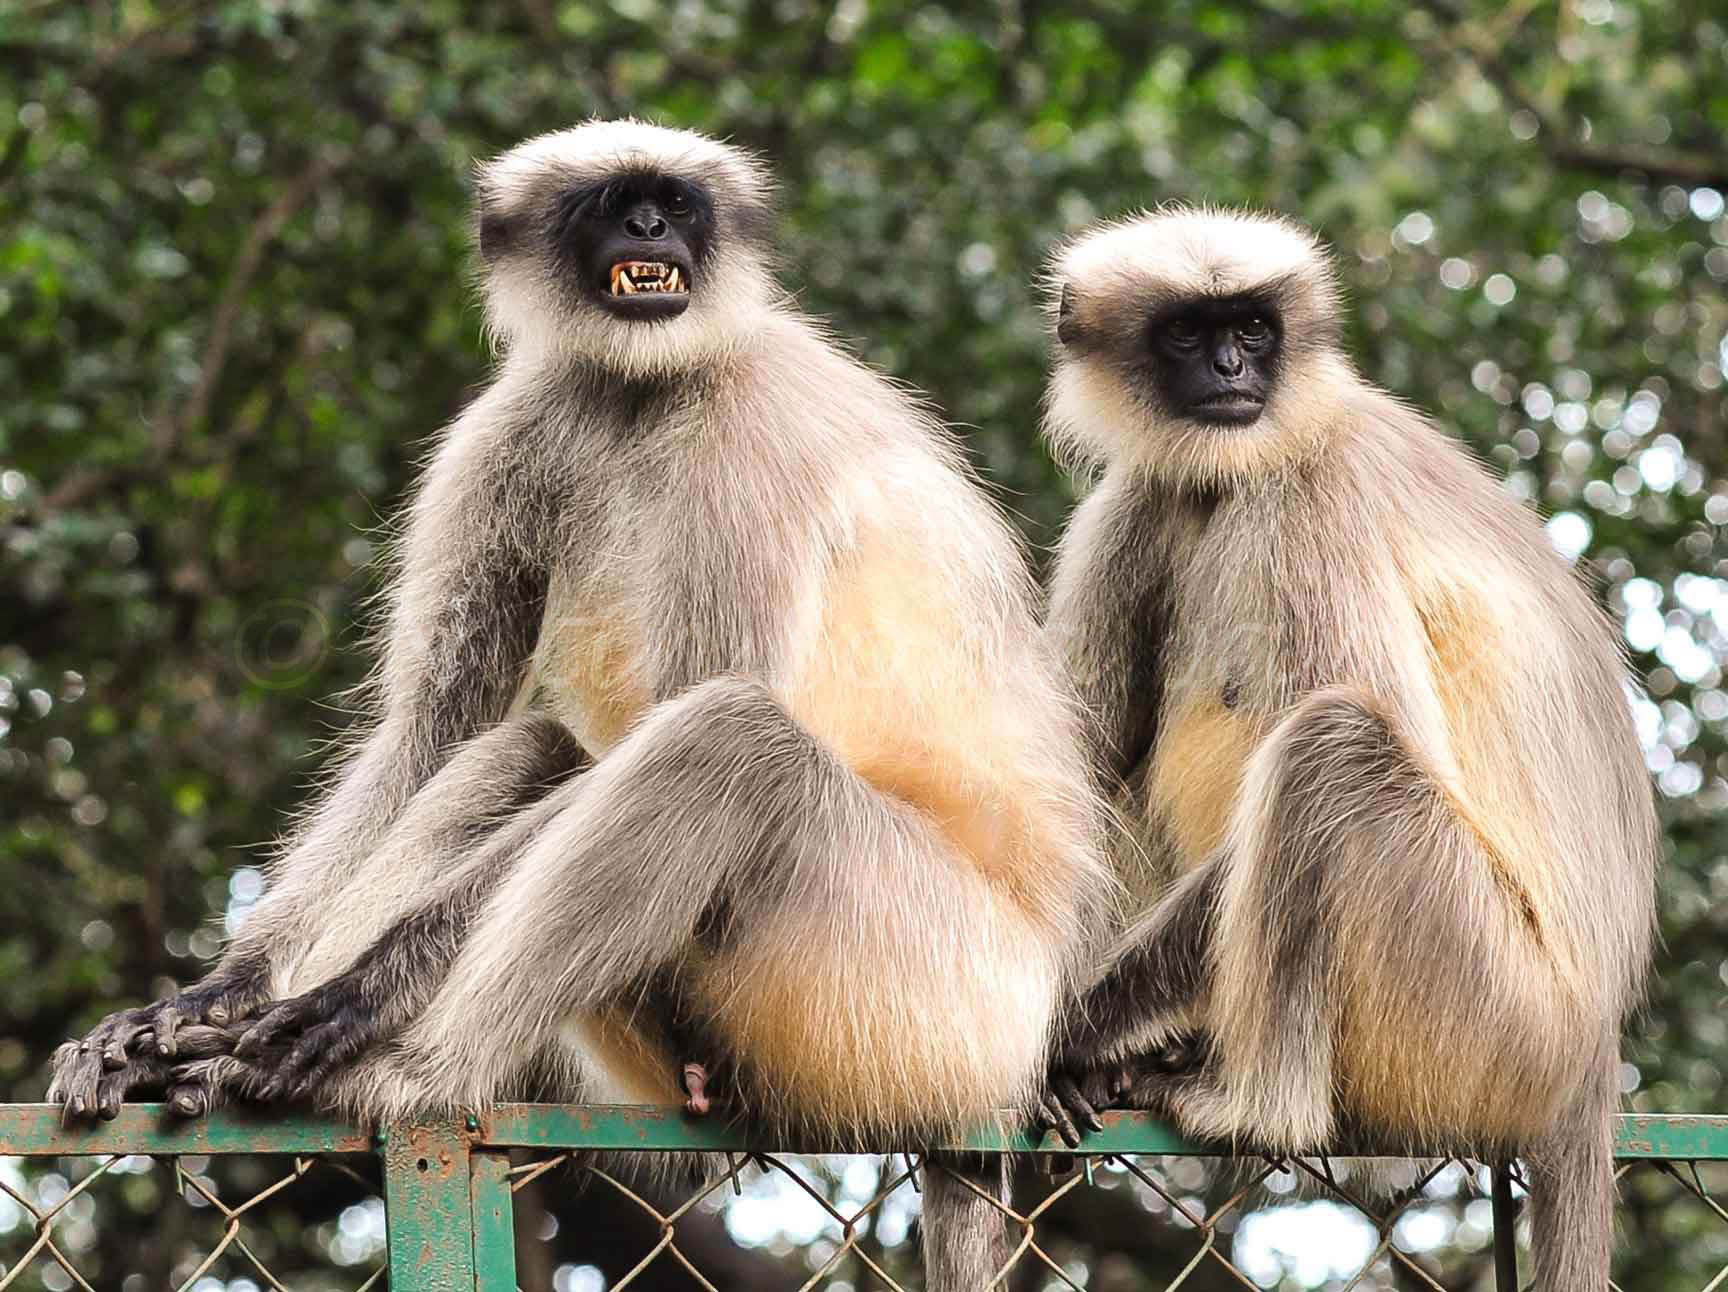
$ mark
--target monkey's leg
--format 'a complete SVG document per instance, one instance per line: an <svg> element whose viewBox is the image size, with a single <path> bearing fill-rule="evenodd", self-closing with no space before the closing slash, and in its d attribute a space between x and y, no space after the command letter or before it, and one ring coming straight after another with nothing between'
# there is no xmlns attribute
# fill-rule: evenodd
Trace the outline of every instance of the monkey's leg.
<svg viewBox="0 0 1728 1292"><path fill-rule="evenodd" d="M1200 1000L1211 1057L1199 1080L1177 1079L1168 1090L1171 1114L1192 1133L1239 1138L1285 1152L1322 1148L1334 1130L1340 1034L1348 1034L1356 1070L1352 1110L1382 1124L1420 1123L1436 1071L1477 1100L1524 1100L1537 1109L1565 1085L1533 1037L1547 1036L1545 960L1531 953L1520 974L1505 966L1512 947L1534 948L1515 877L1485 851L1481 839L1379 707L1355 691L1337 688L1309 695L1284 718L1251 758L1223 851L1189 880L1188 896L1214 885L1211 915L1199 922L1205 948L1201 978L1189 973L1194 926L1182 920L1184 892L1172 893L1132 935L1140 948L1088 998L1098 1023L1091 1049L1094 1066L1145 1048L1168 1028L1183 987L1205 984ZM1458 1068L1473 1049L1503 1055L1468 1087ZM1366 1093L1403 1105L1409 1114L1360 1105Z"/></svg>
<svg viewBox="0 0 1728 1292"><path fill-rule="evenodd" d="M336 1069L396 1032L423 1007L453 960L471 918L520 849L552 813L536 809L549 791L583 768L585 754L563 724L539 714L501 724L470 742L420 791L389 832L353 895L353 907L324 942L314 944L299 975L313 978L345 962L347 966L300 995L275 1004L241 1031L231 1053L238 1063L220 1065L227 1091L260 1100L292 1100L309 1096ZM186 1089L176 1111L198 1113L196 1092ZM428 893L424 876L441 876Z"/></svg>
<svg viewBox="0 0 1728 1292"><path fill-rule="evenodd" d="M873 793L798 725L764 686L741 678L708 682L658 706L592 770L547 797L548 823L524 847L487 903L427 1009L379 1064L377 1095L389 1108L484 1107L512 1075L574 1013L638 996L687 949L713 909L727 911L718 939L734 938L747 910L811 882L807 868L834 864L829 850L892 847L889 840L860 837L859 820L885 834L898 824L862 800Z"/></svg>
<svg viewBox="0 0 1728 1292"><path fill-rule="evenodd" d="M812 939L851 936L852 911L867 905L889 923L868 935L893 944L895 906L880 895L921 883L920 918L959 919L962 905L980 919L977 876L948 853L927 817L876 792L798 724L765 686L750 679L724 678L705 683L656 708L592 770L554 793L559 816L531 842L484 910L434 1000L397 1043L368 1060L340 1098L358 1108L393 1112L435 1107L478 1108L490 1103L526 1057L551 1040L573 1014L649 999L644 990L658 971L676 965L700 935L726 956L750 955L750 980L738 986L753 999L834 1001L839 1042L879 1055L853 1034L882 1018L852 1019L842 1005L852 993L840 980L799 983L825 962L811 955ZM792 1074L822 1092L808 1097L855 1105L869 1116L875 1099L906 1097L887 1086L902 1066L881 1055L884 1073L864 1078L887 1088L858 1100L830 1075ZM888 1020L934 987L897 981L877 988L895 1001ZM912 968L935 975L939 956L906 955ZM964 1049L957 1060L985 1062Z"/></svg>
<svg viewBox="0 0 1728 1292"><path fill-rule="evenodd" d="M698 943L737 969L730 1027L762 1026L767 1039L727 1032L743 1066L773 1045L774 1070L758 1071L744 1095L764 1101L749 1110L768 1119L813 1117L840 1133L862 1134L908 1107L929 1120L980 1113L1012 1087L1042 1040L1041 1030L1011 1036L1020 1051L1007 1050L986 1016L960 1036L934 1037L917 1010L946 984L968 1011L991 992L1039 991L1045 1007L1057 980L1019 955L1015 932L980 875L957 856L927 816L880 794L798 724L765 685L728 677L708 682L654 708L595 768L553 791L543 805L554 814L523 848L471 927L431 1003L398 1037L330 1076L319 1102L373 1120L434 1110L480 1110L519 1087L525 1068L559 1041L572 1017L650 1002L656 974L680 967ZM979 1237L965 1218L933 1222L931 1242L983 1253L1000 1250L998 1219ZM847 939L873 955L897 954L889 980L868 984L868 1010L844 969L855 964ZM957 944L986 954L1002 944L1014 951L997 964L954 964L954 949L927 945L930 927L956 929ZM983 1287L992 1272L983 1268L942 1288L946 1292ZM833 1028L826 1053L805 1028Z"/></svg>

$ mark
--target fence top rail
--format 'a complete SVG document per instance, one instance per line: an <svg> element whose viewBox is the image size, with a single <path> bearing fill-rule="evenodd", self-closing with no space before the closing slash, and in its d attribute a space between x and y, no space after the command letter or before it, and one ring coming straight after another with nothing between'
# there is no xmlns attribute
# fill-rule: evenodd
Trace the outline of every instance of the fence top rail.
<svg viewBox="0 0 1728 1292"><path fill-rule="evenodd" d="M0 1104L0 1156L59 1156L125 1154L357 1153L377 1151L388 1136L351 1123L307 1115L281 1117L231 1110L191 1121L174 1116L161 1104L128 1105L113 1121L66 1124L59 1106L47 1104ZM443 1125L475 1146L643 1151L831 1151L832 1147L815 1144L767 1144L744 1128L717 1118L692 1121L677 1107L569 1104L502 1104L484 1119L457 1119ZM1627 1114L1616 1117L1614 1152L1618 1159L1728 1160L1728 1116ZM1105 1113L1105 1131L1087 1137L1086 1153L1228 1156L1237 1151L1229 1145L1192 1141L1149 1113ZM1025 1153L1062 1153L1067 1151L1053 1135L1037 1141L1028 1132L986 1128L947 1148ZM1357 1145L1338 1150L1375 1156L1373 1147Z"/></svg>

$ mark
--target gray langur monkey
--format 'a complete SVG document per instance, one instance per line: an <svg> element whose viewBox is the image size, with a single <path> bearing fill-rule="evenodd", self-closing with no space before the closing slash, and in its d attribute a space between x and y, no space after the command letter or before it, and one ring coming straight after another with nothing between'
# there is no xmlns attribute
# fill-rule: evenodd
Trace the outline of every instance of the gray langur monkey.
<svg viewBox="0 0 1728 1292"><path fill-rule="evenodd" d="M1063 1031L1043 1119L1075 1144L1101 1100L1162 1109L1184 1130L1290 1155L1322 1150L1342 1131L1420 1151L1523 1154L1532 1173L1538 1284L1547 1292L1606 1288L1612 1227L1611 1114L1617 1103L1618 1030L1639 995L1651 951L1657 834L1653 798L1629 711L1626 670L1612 625L1527 511L1431 422L1361 378L1341 350L1339 285L1320 243L1298 224L1229 210L1172 208L1091 229L1058 252L1052 269L1057 356L1046 427L1058 450L1102 470L1060 543L1048 627L1094 723L1094 772L1132 824L1121 866L1143 910Z"/></svg>
<svg viewBox="0 0 1728 1292"><path fill-rule="evenodd" d="M592 123L530 140L479 169L478 228L488 321L503 350L497 378L444 433L408 510L377 681L377 718L274 867L269 892L207 980L159 1004L114 1016L56 1058L55 1094L73 1114L109 1113L142 1082L164 1079L184 1112L230 1097L299 1099L373 1120L523 1097L676 1102L678 1063L696 1053L755 1124L857 1148L927 1144L1036 1099L1055 1016L1114 888L1077 712L1039 631L1025 558L948 435L913 399L842 351L775 286L769 175L751 155L699 135L633 122ZM977 1288L993 1275L995 1210L960 1182L932 1171L926 1197L933 1289Z"/></svg>

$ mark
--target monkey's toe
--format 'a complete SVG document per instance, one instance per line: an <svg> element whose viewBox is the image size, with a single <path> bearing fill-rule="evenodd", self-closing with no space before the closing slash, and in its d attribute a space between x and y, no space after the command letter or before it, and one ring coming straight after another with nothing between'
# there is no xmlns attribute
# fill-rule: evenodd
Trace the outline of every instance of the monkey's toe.
<svg viewBox="0 0 1728 1292"><path fill-rule="evenodd" d="M698 1118L707 1116L711 1112L713 1105L707 1089L708 1073L704 1064L692 1062L683 1063L680 1075L680 1083L686 1095L685 1110L689 1116Z"/></svg>

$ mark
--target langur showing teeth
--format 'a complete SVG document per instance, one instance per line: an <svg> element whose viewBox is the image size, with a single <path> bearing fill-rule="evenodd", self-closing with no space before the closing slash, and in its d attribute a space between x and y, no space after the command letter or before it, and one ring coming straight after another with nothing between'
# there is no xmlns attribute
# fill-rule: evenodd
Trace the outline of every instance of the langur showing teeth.
<svg viewBox="0 0 1728 1292"><path fill-rule="evenodd" d="M122 1011L56 1054L53 1096L78 1120L167 1085L169 1104L303 1103L376 1122L457 1107L478 1113L527 1089L556 1100L707 1101L771 1142L860 1148L950 1143L1029 1104L1042 1085L1059 1004L1087 978L1115 896L1077 709L1039 635L1025 555L952 433L800 311L775 282L770 175L752 155L702 136L633 122L595 122L528 141L479 170L477 226L488 322L503 354L493 381L446 430L406 512L372 714L327 791L278 855L271 891L205 982L153 1007ZM924 1171L922 1229L929 1292L975 1292L1011 1263L1004 1167L930 1158ZM208 1056L186 1038L239 1020L245 1035Z"/></svg>
<svg viewBox="0 0 1728 1292"><path fill-rule="evenodd" d="M660 262L624 261L613 266L611 273L611 290L613 295L647 293L687 292L681 267Z"/></svg>

